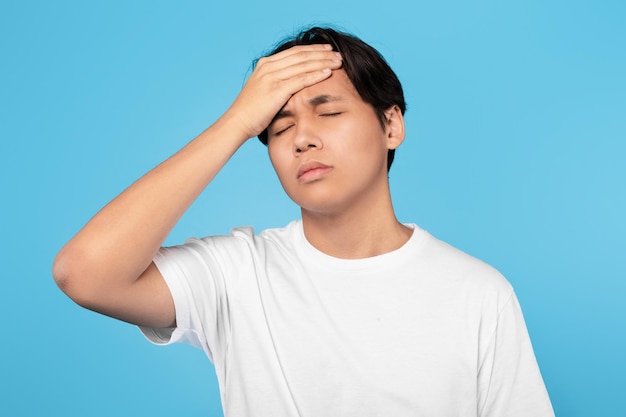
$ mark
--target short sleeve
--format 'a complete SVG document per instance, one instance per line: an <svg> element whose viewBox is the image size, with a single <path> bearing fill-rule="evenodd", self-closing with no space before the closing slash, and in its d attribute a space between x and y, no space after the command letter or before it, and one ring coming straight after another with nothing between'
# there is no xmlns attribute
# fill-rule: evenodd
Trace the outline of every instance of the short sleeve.
<svg viewBox="0 0 626 417"><path fill-rule="evenodd" d="M235 259L244 256L237 238L230 236L218 236L201 239L190 239L184 245L161 248L153 261L162 275L173 297L176 313L176 328L161 328L139 327L143 334L154 344L166 344L181 342L203 349L212 362L224 356L230 335L230 324L229 299L233 282L239 274L237 264L245 264L242 259Z"/></svg>
<svg viewBox="0 0 626 417"><path fill-rule="evenodd" d="M537 363L519 303L515 295L512 291L510 296L498 313L497 322L484 351L480 353L478 381L478 417L553 417L554 413Z"/></svg>

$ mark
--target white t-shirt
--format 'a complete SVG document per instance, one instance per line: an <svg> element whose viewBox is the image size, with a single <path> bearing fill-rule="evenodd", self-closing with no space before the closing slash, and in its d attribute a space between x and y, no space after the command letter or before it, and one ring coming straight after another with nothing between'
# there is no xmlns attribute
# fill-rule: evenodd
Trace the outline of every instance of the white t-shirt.
<svg viewBox="0 0 626 417"><path fill-rule="evenodd" d="M413 224L414 235L400 249L375 257L353 260L333 258L315 249L305 238L301 221L292 222L285 229L269 229L255 236L251 228L235 228L230 235L188 240L185 245L162 249L154 260L175 299L177 329L141 329L153 343L187 342L204 350L215 366L226 416L311 416L546 417L554 415L533 352L519 304L509 283L492 267L440 241Z"/></svg>

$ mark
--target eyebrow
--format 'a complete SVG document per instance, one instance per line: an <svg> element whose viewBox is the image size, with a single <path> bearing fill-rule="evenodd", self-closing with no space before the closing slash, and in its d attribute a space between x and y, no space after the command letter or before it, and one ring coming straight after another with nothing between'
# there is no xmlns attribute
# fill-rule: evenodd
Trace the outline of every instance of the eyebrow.
<svg viewBox="0 0 626 417"><path fill-rule="evenodd" d="M341 96L335 96L326 94L322 94L314 97L308 100L308 104L313 107L316 107L322 104L339 101L343 101L346 99ZM293 116L293 111L281 109L274 117L271 121L270 126L275 122L283 118Z"/></svg>
<svg viewBox="0 0 626 417"><path fill-rule="evenodd" d="M321 104L337 101L343 101L344 99L343 97L339 96L324 95L320 95L310 99L308 103L313 107L315 107Z"/></svg>

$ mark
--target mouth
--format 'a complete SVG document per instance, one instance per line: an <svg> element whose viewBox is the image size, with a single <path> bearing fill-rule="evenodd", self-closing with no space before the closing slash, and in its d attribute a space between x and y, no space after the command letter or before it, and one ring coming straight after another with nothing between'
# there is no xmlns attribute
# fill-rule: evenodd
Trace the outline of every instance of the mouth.
<svg viewBox="0 0 626 417"><path fill-rule="evenodd" d="M298 181L303 182L310 182L316 180L320 178L333 169L333 167L322 163L317 161L309 161L300 165L297 172L297 177Z"/></svg>

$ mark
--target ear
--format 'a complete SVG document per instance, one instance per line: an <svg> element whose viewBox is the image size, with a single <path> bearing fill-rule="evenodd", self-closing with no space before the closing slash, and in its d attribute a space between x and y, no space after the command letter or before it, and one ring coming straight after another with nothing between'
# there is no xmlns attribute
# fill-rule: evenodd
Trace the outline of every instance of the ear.
<svg viewBox="0 0 626 417"><path fill-rule="evenodd" d="M384 112L386 123L386 128L385 130L387 146L388 149L395 149L400 146L404 139L405 135L405 128L403 116L401 110L396 104L392 106Z"/></svg>

